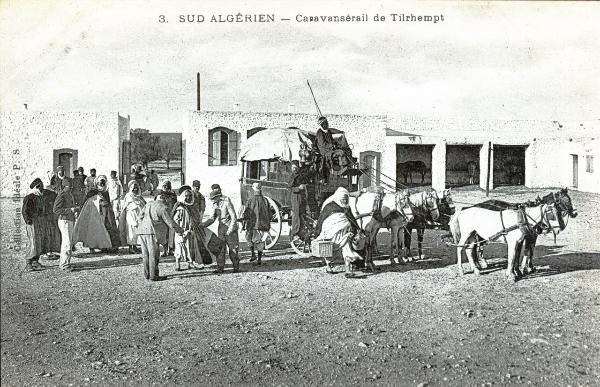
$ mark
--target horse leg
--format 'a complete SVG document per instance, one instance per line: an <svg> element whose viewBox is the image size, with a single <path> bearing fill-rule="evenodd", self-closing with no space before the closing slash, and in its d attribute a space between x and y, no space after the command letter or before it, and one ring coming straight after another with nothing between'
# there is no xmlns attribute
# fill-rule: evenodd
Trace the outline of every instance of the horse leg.
<svg viewBox="0 0 600 387"><path fill-rule="evenodd" d="M404 231L404 246L403 250L404 252L403 261L405 262L409 262L407 261L412 260L411 251L412 229L407 227Z"/></svg>
<svg viewBox="0 0 600 387"><path fill-rule="evenodd" d="M464 240L460 240L456 248L457 256L457 266L458 272L462 275L464 275L464 273L462 265L462 253L465 242Z"/></svg>
<svg viewBox="0 0 600 387"><path fill-rule="evenodd" d="M418 259L422 259L424 258L422 250L423 237L424 233L424 228L417 228L418 246Z"/></svg>
<svg viewBox="0 0 600 387"><path fill-rule="evenodd" d="M393 266L394 263L394 258L398 244L397 232L396 227L392 225L389 230L390 234L390 254L389 259Z"/></svg>
<svg viewBox="0 0 600 387"><path fill-rule="evenodd" d="M518 278L514 270L515 260L517 254L518 240L511 238L511 240L507 239L507 264L506 275L507 279L516 282Z"/></svg>
<svg viewBox="0 0 600 387"><path fill-rule="evenodd" d="M397 235L395 238L394 235L396 232L396 230L394 226L392 226L389 231L390 231L390 255L389 257L391 266L395 265L395 260L394 260L398 246L398 240Z"/></svg>
<svg viewBox="0 0 600 387"><path fill-rule="evenodd" d="M483 245L480 243L484 240L483 239L478 237L476 240L476 250L477 256L475 257L478 261L480 266L483 270L488 268L488 264L484 256L484 252Z"/></svg>
<svg viewBox="0 0 600 387"><path fill-rule="evenodd" d="M424 184L425 177L426 171L421 171L421 177L422 175L421 184Z"/></svg>
<svg viewBox="0 0 600 387"><path fill-rule="evenodd" d="M373 270L373 266L372 255L373 257L372 248L372 237L368 235L367 239L368 237L367 243L365 247L365 270Z"/></svg>
<svg viewBox="0 0 600 387"><path fill-rule="evenodd" d="M526 237L524 243L525 248L523 252L524 256L520 266L522 274L529 274L534 272L535 270L532 263L533 256L536 243L537 239L537 234L535 234Z"/></svg>
<svg viewBox="0 0 600 387"><path fill-rule="evenodd" d="M477 246L473 241L469 241L468 244L469 245L465 248L465 252L469 263L475 275L480 275L480 271L479 268L474 259L474 254L476 254L476 246Z"/></svg>

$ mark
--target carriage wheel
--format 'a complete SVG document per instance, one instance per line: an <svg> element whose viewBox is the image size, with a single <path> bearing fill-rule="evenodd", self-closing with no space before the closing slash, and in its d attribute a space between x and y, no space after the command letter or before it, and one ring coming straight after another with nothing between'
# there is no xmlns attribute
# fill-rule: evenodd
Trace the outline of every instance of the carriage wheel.
<svg viewBox="0 0 600 387"><path fill-rule="evenodd" d="M272 248L278 241L280 237L282 228L282 216L279 207L275 201L269 197L265 196L269 204L271 215L271 220L269 233L271 237L265 244L265 249L268 250Z"/></svg>
<svg viewBox="0 0 600 387"><path fill-rule="evenodd" d="M299 255L303 257L308 257L312 256L311 249L311 240L305 241L307 240L297 239L295 240L291 240L290 242L291 246L295 252Z"/></svg>
<svg viewBox="0 0 600 387"><path fill-rule="evenodd" d="M311 244L313 239L311 236L317 223L314 220L307 216L305 216L305 229L304 231L305 237L296 240L292 239L290 241L291 246L295 252L299 255L303 257L312 257Z"/></svg>

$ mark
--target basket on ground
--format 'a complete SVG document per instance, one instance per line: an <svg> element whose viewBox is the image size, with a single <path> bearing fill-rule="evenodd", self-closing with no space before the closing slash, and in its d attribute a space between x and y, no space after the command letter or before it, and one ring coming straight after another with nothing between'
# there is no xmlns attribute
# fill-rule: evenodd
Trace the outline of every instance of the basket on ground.
<svg viewBox="0 0 600 387"><path fill-rule="evenodd" d="M331 258L333 255L333 242L330 240L314 240L311 244L311 252L313 256L321 258Z"/></svg>

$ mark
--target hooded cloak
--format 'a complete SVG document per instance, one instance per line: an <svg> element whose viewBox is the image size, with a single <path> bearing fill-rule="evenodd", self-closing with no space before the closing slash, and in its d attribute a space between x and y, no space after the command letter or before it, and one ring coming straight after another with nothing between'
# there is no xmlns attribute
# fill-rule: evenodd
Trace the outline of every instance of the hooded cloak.
<svg viewBox="0 0 600 387"><path fill-rule="evenodd" d="M89 191L86 195L85 201L80 214L75 224L73 232L73 243L81 241L86 246L90 248L108 248L120 246L121 242L119 232L117 227L106 184L104 187L100 187L99 183L103 180L107 184L107 179L105 175L98 175L95 180L95 188Z"/></svg>

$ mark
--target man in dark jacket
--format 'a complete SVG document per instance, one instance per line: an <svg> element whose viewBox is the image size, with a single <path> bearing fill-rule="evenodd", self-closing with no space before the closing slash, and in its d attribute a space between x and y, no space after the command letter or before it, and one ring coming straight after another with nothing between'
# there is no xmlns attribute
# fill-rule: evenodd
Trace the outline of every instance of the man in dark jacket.
<svg viewBox="0 0 600 387"><path fill-rule="evenodd" d="M288 186L291 192L292 225L290 232L290 236L294 239L302 238L304 229L304 216L306 212L306 183L305 185L306 177L300 171L297 161L292 161L292 172Z"/></svg>
<svg viewBox="0 0 600 387"><path fill-rule="evenodd" d="M57 194L61 192L66 181L70 181L71 179L65 175L64 167L60 164L57 168L57 170L56 174L52 176L50 183L50 185Z"/></svg>
<svg viewBox="0 0 600 387"><path fill-rule="evenodd" d="M335 144L332 133L331 133L327 119L324 117L320 117L318 120L319 125L322 127L318 129L316 136L316 143L317 149L321 156L320 161L320 172L322 177L324 181L327 181L331 162L331 154L335 149Z"/></svg>
<svg viewBox="0 0 600 387"><path fill-rule="evenodd" d="M54 203L53 212L58 215L58 227L61 233L62 240L60 254L59 268L68 271L73 271L70 264L72 256L72 237L75 218L75 214L78 208L71 188L71 181L64 180L61 193L57 197Z"/></svg>
<svg viewBox="0 0 600 387"><path fill-rule="evenodd" d="M82 202L85 195L85 179L79 174L79 170L74 170L73 173L71 192L75 200L76 205L82 205Z"/></svg>
<svg viewBox="0 0 600 387"><path fill-rule="evenodd" d="M159 244L167 244L168 229L172 229L176 233L185 237L183 230L180 226L175 223L171 215L171 206L166 203L169 199L169 194L161 194L153 201L148 203L144 208L143 214L137 229L137 234L142 250L142 254L145 278L154 281L159 281L167 278L159 276Z"/></svg>
<svg viewBox="0 0 600 387"><path fill-rule="evenodd" d="M55 260L59 259L59 255L61 243L61 239L60 232L58 228L58 216L53 211L54 203L57 197L57 193L52 190L43 188L41 191L42 195L42 199L44 203L43 210L45 217L46 225L43 231L48 234L49 246L46 255L46 259L51 260Z"/></svg>
<svg viewBox="0 0 600 387"><path fill-rule="evenodd" d="M269 232L270 228L271 214L269 204L266 198L262 195L260 183L256 182L252 186L254 196L249 198L243 215L246 225L246 237L251 253L251 261L257 260L257 264L260 265L265 243L270 237ZM258 258L255 253L255 247L258 255Z"/></svg>
<svg viewBox="0 0 600 387"><path fill-rule="evenodd" d="M26 225L26 230L29 241L29 250L26 256L26 271L32 271L42 269L44 266L39 263L40 255L50 251L51 243L47 229L47 223L45 211L45 203L42 197L43 183L38 177L30 185L32 192L23 198L22 215Z"/></svg>

